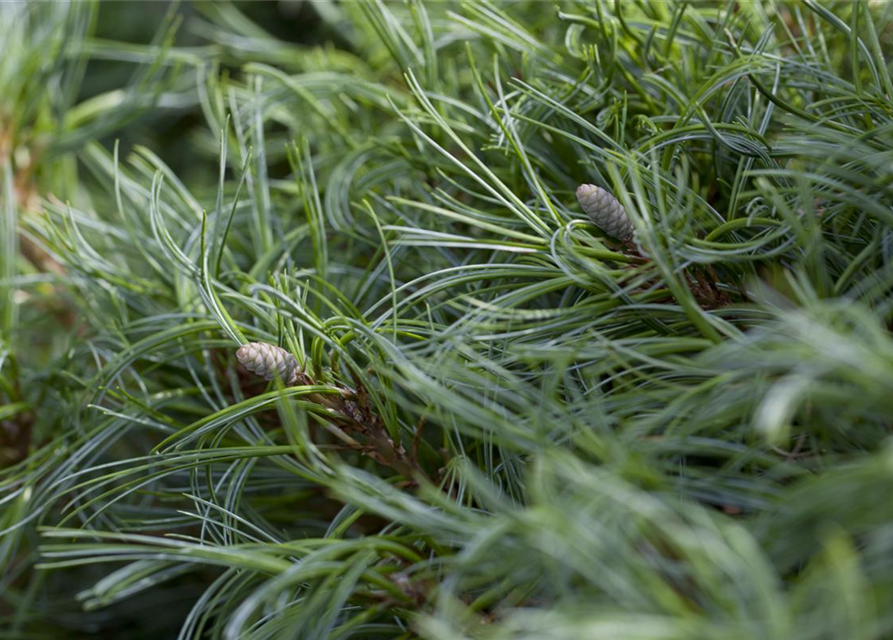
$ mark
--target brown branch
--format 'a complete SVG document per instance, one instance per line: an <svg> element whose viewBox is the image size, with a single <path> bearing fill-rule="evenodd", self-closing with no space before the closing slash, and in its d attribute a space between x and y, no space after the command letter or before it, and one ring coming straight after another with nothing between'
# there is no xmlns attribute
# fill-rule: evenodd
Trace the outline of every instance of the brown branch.
<svg viewBox="0 0 893 640"><path fill-rule="evenodd" d="M330 393L313 392L302 397L329 410L317 416L328 421L341 433L340 438L348 447L397 472L410 483L415 484L421 479L430 479L417 462L417 442L414 442L412 455L408 454L403 446L392 439L382 418L372 409L368 392L359 381L355 380L356 390L334 385L326 385ZM294 374L289 386L318 386L306 371L299 371Z"/></svg>

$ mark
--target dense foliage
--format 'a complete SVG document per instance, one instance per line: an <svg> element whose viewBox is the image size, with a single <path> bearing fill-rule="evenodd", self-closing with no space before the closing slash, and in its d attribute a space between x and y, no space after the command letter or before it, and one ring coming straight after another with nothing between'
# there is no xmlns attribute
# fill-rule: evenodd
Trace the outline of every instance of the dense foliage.
<svg viewBox="0 0 893 640"><path fill-rule="evenodd" d="M893 637L893 336L893 82L890 70L893 4L880 2L382 2L152 4L0 3L0 629L3 638L528 638L864 640ZM619 243L590 222L574 197L581 182L613 192L634 225L635 239ZM295 356L301 372L267 382L238 364L235 350L250 341L280 346Z"/></svg>

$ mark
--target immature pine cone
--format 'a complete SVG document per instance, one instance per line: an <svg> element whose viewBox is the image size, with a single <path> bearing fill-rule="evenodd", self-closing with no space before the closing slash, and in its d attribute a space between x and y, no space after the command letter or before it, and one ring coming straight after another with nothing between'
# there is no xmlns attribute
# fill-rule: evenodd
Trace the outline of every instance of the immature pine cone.
<svg viewBox="0 0 893 640"><path fill-rule="evenodd" d="M633 234L633 226L626 213L624 208L617 199L606 190L592 184L582 184L577 188L576 196L583 210L601 230L613 237L623 241L629 240Z"/></svg>
<svg viewBox="0 0 893 640"><path fill-rule="evenodd" d="M296 382L299 371L299 366L295 357L282 348L266 343L256 342L243 345L236 352L237 359L246 369L268 380L273 380L277 372L284 385L292 385Z"/></svg>

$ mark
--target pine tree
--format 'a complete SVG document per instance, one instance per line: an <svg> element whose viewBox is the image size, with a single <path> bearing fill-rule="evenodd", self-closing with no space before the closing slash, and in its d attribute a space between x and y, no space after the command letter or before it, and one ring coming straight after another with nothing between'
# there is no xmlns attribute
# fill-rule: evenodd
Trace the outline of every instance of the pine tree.
<svg viewBox="0 0 893 640"><path fill-rule="evenodd" d="M893 194L890 190L893 4L794 2L417 1L397 2L0 3L0 638L252 639L331 638L878 640L893 637L890 488L893 399Z"/></svg>

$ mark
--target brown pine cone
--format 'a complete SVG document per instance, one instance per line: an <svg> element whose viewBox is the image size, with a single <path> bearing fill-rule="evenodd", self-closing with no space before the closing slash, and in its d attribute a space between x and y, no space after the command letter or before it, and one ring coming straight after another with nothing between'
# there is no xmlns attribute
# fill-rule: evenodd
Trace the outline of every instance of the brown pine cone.
<svg viewBox="0 0 893 640"><path fill-rule="evenodd" d="M268 380L273 380L277 373L284 384L288 386L296 383L300 369L296 358L284 349L268 343L256 342L243 345L236 352L237 359L246 369Z"/></svg>

